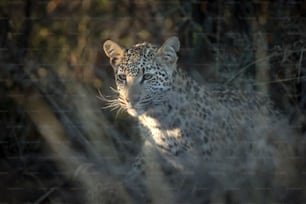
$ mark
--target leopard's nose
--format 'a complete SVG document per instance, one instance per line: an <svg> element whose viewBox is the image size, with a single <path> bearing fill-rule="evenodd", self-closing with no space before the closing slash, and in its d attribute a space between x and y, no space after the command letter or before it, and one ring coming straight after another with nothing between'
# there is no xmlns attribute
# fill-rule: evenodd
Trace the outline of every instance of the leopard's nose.
<svg viewBox="0 0 306 204"><path fill-rule="evenodd" d="M135 103L139 102L140 99L142 94L142 90L139 86L134 84L134 85L130 87L130 89L128 93L128 97L129 101L133 104L137 104Z"/></svg>
<svg viewBox="0 0 306 204"><path fill-rule="evenodd" d="M126 102L132 105L134 105L139 101L140 97L136 95L130 94L129 94L127 98L126 96Z"/></svg>
<svg viewBox="0 0 306 204"><path fill-rule="evenodd" d="M137 103L140 99L140 96L137 94L132 94L129 98L130 102L133 104Z"/></svg>

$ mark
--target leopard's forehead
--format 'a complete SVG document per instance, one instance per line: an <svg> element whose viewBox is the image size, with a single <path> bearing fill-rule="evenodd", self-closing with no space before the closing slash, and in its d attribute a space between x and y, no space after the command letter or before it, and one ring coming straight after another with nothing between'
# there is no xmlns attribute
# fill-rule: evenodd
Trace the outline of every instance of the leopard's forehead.
<svg viewBox="0 0 306 204"><path fill-rule="evenodd" d="M157 47L157 46L147 43L141 43L143 44L138 44L130 48L126 49L120 63L118 72L125 73L134 76L136 76L140 70L141 71L147 70L154 67L148 65L154 64L153 63L156 57Z"/></svg>

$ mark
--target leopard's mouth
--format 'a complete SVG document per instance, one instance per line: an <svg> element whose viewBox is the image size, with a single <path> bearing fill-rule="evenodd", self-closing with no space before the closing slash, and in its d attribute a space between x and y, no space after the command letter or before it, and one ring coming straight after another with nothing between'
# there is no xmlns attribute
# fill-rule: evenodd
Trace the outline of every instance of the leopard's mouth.
<svg viewBox="0 0 306 204"><path fill-rule="evenodd" d="M128 114L132 116L132 117L136 117L140 114L133 108L128 108L127 110Z"/></svg>
<svg viewBox="0 0 306 204"><path fill-rule="evenodd" d="M142 100L133 104L134 103L129 102L125 103L127 104L126 107L129 114L133 116L137 115L141 115L148 111L152 106L152 101L147 99L148 100Z"/></svg>

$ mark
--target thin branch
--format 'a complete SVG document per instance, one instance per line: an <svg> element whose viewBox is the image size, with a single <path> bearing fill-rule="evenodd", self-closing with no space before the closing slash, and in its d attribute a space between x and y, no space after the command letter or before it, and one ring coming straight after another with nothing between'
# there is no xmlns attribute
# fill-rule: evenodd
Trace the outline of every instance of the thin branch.
<svg viewBox="0 0 306 204"><path fill-rule="evenodd" d="M244 67L239 70L239 71L235 73L233 77L232 77L228 80L225 82L225 85L227 85L231 83L241 74L247 70L247 69L256 64L259 62L261 62L269 59L277 55L277 54L274 53L266 57L258 59L250 63Z"/></svg>

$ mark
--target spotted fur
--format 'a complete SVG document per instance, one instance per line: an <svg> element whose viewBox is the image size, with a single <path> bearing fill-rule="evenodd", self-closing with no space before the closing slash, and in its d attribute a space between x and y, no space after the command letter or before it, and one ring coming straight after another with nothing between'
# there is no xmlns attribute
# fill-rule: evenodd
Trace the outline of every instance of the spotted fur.
<svg viewBox="0 0 306 204"><path fill-rule="evenodd" d="M285 128L280 131L280 127L287 127L279 113L274 110L269 99L253 91L234 90L221 86L215 87L207 83L200 85L177 67L177 55L180 45L178 37L170 37L161 47L145 43L139 44L127 49L120 46L114 42L109 40L104 43L104 51L109 58L115 74L118 98L110 101L110 107L117 107L127 111L132 116L138 119L142 136L162 153L166 157L179 159L182 165L193 163L190 168L203 164L205 168L229 172L234 171L238 172L245 171L251 172L263 169L268 172L274 167L280 157L273 144L288 138L291 133ZM223 184L228 180L218 175ZM285 150L285 155L290 155ZM198 161L206 161L204 163Z"/></svg>
<svg viewBox="0 0 306 204"><path fill-rule="evenodd" d="M120 106L133 116L139 119L143 136L153 143L163 151L176 155L191 150L201 154L206 158L211 157L215 152L222 151L227 153L226 154L234 152L233 144L237 147L238 141L253 141L249 136L248 132L254 132L253 128L260 123L263 117L266 121L259 125L262 129L270 123L271 106L268 99L263 97L259 97L254 93L248 93L237 90L231 90L223 87L213 88L209 85L205 86L201 86L176 67L177 56L176 53L179 49L179 40L175 37L170 38L160 47L146 43L138 44L128 49L123 48L111 41L106 41L104 45L104 50L109 58L114 69ZM264 138L257 137L257 142Z"/></svg>

